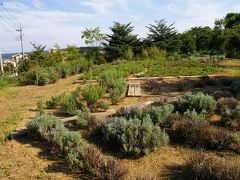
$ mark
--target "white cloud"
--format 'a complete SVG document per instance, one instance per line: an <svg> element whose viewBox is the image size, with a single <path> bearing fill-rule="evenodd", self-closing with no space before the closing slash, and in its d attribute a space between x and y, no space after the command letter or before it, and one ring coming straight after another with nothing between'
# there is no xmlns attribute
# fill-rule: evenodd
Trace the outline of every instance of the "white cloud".
<svg viewBox="0 0 240 180"><path fill-rule="evenodd" d="M210 0L183 0L179 1L175 0L166 1L154 0L72 0L48 0L49 2L57 4L55 9L48 7L47 6L46 0L28 0L30 4L20 0L14 0L8 1L6 0L5 7L9 10L16 21L23 23L24 31L24 35L25 49L30 50L31 48L28 41L33 41L51 46L56 42L62 47L64 47L68 44L85 45L81 38L81 31L87 27L101 26L104 33L109 33L108 27L112 26L112 21L117 21L124 23L132 22L135 28L135 34L139 34L139 37L145 37L147 33L147 29L145 26L157 19L165 18L169 23L176 22L175 26L180 32L195 26L213 26L215 18L221 18L231 11L240 12L240 3L235 0L224 1ZM19 41L15 41L15 37L18 35L12 27L7 27L12 30L8 30L6 26L4 32L0 28L0 47L13 51L19 50ZM0 20L0 26L2 26L2 24Z"/></svg>
<svg viewBox="0 0 240 180"><path fill-rule="evenodd" d="M8 8L6 9L16 10L25 11L30 9L30 8L22 3L11 1L13 2L8 2L4 3L4 7Z"/></svg>
<svg viewBox="0 0 240 180"><path fill-rule="evenodd" d="M32 0L32 4L33 4L35 8L40 9L44 8L43 7L43 3L42 0Z"/></svg>
<svg viewBox="0 0 240 180"><path fill-rule="evenodd" d="M96 11L96 12L100 14L104 14L105 15L110 13L111 15L111 11L110 9L115 6L119 6L121 8L126 9L128 8L127 1L125 0L83 0L83 1L79 3L86 6L87 6L92 9Z"/></svg>

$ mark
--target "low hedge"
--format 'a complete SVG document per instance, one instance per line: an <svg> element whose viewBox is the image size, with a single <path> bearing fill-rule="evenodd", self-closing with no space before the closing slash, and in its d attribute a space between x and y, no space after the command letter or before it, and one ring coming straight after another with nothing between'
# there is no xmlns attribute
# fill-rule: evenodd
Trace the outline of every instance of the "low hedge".
<svg viewBox="0 0 240 180"><path fill-rule="evenodd" d="M149 115L141 120L136 118L131 119L127 119L123 117L116 117L112 119L103 127L103 131L106 142L114 146L114 147L118 147L123 154L129 156L129 155L137 157L147 154L157 149L159 146L167 144L169 140L168 135L158 126L153 124Z"/></svg>
<svg viewBox="0 0 240 180"><path fill-rule="evenodd" d="M51 143L56 152L64 157L68 164L71 169L80 172L85 171L93 175L98 179L115 180L122 179L123 175L125 174L126 170L119 167L118 161L116 159L103 156L99 150L94 146L90 145L90 146L86 144L79 133L77 132L70 131L64 127L64 126L57 117L46 115L42 115L33 119L27 124L27 128L30 132L38 135L45 140Z"/></svg>
<svg viewBox="0 0 240 180"><path fill-rule="evenodd" d="M87 70L88 70L91 65L89 62L84 59L80 59L78 60L67 62L62 62L53 67L42 67L38 66L33 68L29 71L22 74L20 74L20 84L23 85L42 85L44 86L51 83L55 83L58 79L67 77L71 75L83 72Z"/></svg>
<svg viewBox="0 0 240 180"><path fill-rule="evenodd" d="M201 92L195 94L189 93L186 94L178 100L175 104L175 109L181 113L183 113L187 111L188 110L193 111L191 110L195 110L198 114L199 113L206 111L204 112L210 113L214 111L216 106L216 102L213 97L208 95Z"/></svg>

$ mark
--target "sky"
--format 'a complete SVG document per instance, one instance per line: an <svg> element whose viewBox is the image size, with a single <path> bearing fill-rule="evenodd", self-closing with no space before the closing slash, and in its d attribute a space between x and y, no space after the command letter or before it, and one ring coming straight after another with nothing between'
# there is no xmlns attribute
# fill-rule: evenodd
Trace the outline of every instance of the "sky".
<svg viewBox="0 0 240 180"><path fill-rule="evenodd" d="M174 22L176 29L180 32L185 31L195 26L208 26L213 27L215 19L224 17L229 12L240 12L240 0L150 0L0 0L4 7L0 6L0 48L3 53L16 52L20 52L20 46L19 35L16 31L17 27L21 23L23 27L24 51L30 51L33 49L30 42L34 42L45 45L50 49L56 42L62 49L69 45L85 46L84 40L81 37L81 33L85 28L96 27L100 27L103 33L112 33L109 29L115 22L126 23L131 22L134 27L134 34L138 34L138 38L145 38L148 32L146 26L153 23L156 20L165 19L170 24Z"/></svg>

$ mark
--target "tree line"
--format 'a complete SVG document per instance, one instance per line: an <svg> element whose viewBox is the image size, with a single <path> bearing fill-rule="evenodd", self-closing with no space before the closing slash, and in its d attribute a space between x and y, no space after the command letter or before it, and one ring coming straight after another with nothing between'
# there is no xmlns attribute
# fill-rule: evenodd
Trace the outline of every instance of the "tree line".
<svg viewBox="0 0 240 180"><path fill-rule="evenodd" d="M104 47L106 54L106 60L110 62L117 59L124 59L129 52L130 51L134 52L134 56L138 56L144 48L151 47L156 47L162 50L166 50L168 54L169 53L178 53L182 55L190 55L196 52L203 54L216 55L223 54L227 57L236 58L240 58L240 13L228 13L224 18L215 20L215 25L213 29L208 26L202 27L193 27L189 30L182 33L177 32L176 28L174 27L174 23L169 25L167 21L163 19L156 21L152 24L146 26L148 30L148 34L146 38L140 40L137 35L133 34L134 28L130 23L126 24L122 24L118 22L114 22L114 25L109 29L113 32L100 40L106 41L102 43Z"/></svg>
<svg viewBox="0 0 240 180"><path fill-rule="evenodd" d="M134 34L134 28L131 23L123 24L115 21L112 27L110 27L111 34L103 34L99 27L93 28L88 28L82 31L82 37L88 46L84 50L74 46L69 46L63 50L56 43L54 52L46 53L44 45L38 45L35 43L31 43L35 50L28 54L28 58L23 61L21 61L18 67L18 71L20 74L26 72L35 67L46 67L55 66L64 62L76 61L79 59L85 58L91 64L101 64L107 62L112 62L116 60L127 60L151 58L164 54L168 56L177 55L178 57L185 56L214 55L224 55L230 58L240 58L240 13L228 13L224 18L215 20L215 25L212 29L208 26L202 27L193 27L186 31L181 33L177 31L173 23L169 24L165 19L157 20L152 24L147 25L148 33L146 38L139 38L138 35Z"/></svg>

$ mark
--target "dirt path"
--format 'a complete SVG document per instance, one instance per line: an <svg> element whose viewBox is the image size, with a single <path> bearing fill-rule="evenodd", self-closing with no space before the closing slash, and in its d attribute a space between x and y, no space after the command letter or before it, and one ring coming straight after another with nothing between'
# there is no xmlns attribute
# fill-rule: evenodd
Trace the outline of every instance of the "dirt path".
<svg viewBox="0 0 240 180"><path fill-rule="evenodd" d="M50 98L53 94L71 91L80 85L71 83L79 77L79 75L75 75L68 78L59 80L57 83L44 86L32 86L12 87L4 89L0 91L0 136L3 136L3 134L17 127L24 127L26 120L36 115L35 111L37 102L42 99L45 100Z"/></svg>
<svg viewBox="0 0 240 180"><path fill-rule="evenodd" d="M35 116L36 103L41 99L45 100L49 98L53 95L59 93L72 91L72 90L76 89L79 85L73 83L80 75L76 75L68 78L59 80L57 83L44 86L34 86L12 87L5 89L1 90L0 95L0 135L17 127L18 128L24 127L27 120ZM46 147L44 143L39 143L32 141L33 142L17 141L13 140L0 145L0 179L23 179L46 178L50 177L49 173L45 173L45 169L57 162L51 159L49 154L48 149L43 149ZM70 177L65 173L58 172L51 175L51 179L73 179ZM44 152L45 154L41 153Z"/></svg>

